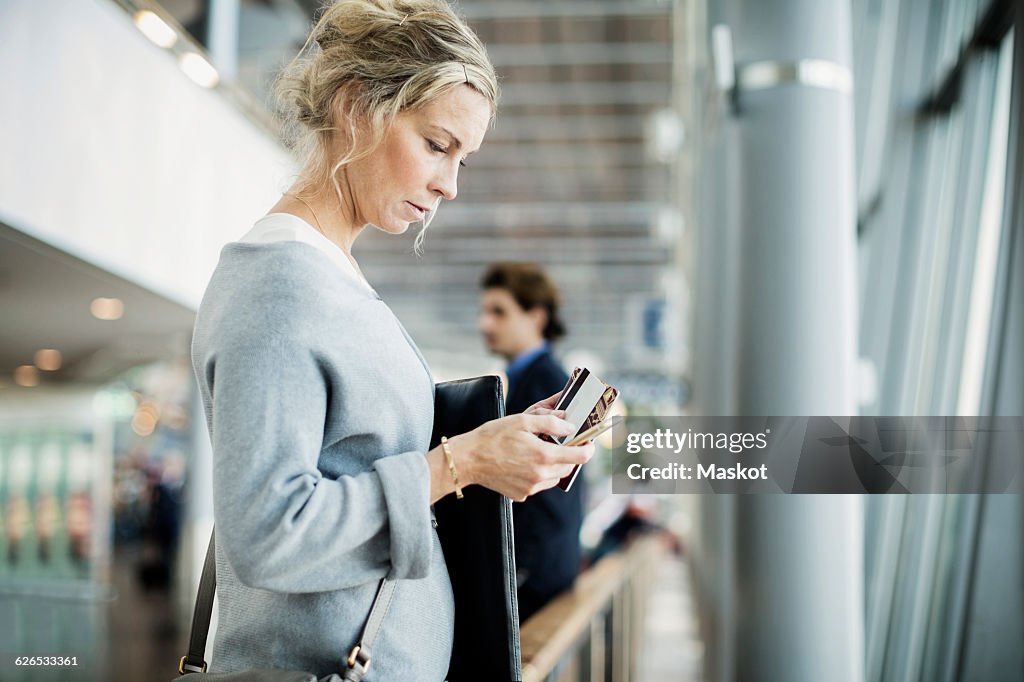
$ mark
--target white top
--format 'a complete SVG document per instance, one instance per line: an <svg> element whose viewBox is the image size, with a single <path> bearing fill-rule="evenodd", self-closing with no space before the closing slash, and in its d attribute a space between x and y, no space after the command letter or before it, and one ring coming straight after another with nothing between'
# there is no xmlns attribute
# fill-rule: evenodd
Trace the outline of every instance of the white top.
<svg viewBox="0 0 1024 682"><path fill-rule="evenodd" d="M348 276L370 291L374 291L364 277L358 272L342 249L313 226L297 216L287 213L271 213L258 220L250 231L238 241L245 243L267 243L285 241L297 241L306 243L318 249L326 255Z"/></svg>

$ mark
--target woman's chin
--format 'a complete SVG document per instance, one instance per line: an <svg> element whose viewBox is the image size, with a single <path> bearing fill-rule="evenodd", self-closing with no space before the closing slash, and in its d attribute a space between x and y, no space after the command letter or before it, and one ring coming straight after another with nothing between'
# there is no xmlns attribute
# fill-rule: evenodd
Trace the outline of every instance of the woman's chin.
<svg viewBox="0 0 1024 682"><path fill-rule="evenodd" d="M397 235L403 234L408 230L411 223L406 221L399 220L396 220L379 225L373 224L377 229L388 234Z"/></svg>

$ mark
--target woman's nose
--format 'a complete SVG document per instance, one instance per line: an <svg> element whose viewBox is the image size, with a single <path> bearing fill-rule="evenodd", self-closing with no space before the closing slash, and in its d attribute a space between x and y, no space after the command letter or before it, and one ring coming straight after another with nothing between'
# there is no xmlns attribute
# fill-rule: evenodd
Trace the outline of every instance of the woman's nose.
<svg viewBox="0 0 1024 682"><path fill-rule="evenodd" d="M432 185L431 190L437 193L443 198L450 201L456 198L458 191L458 184L457 180L458 172L458 165L453 163L454 167L453 169L446 164L445 168L438 173Z"/></svg>

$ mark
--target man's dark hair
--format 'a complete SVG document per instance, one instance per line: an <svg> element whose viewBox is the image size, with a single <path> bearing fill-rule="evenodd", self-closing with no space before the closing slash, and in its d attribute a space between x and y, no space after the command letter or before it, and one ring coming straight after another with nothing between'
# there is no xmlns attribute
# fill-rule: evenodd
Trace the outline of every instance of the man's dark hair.
<svg viewBox="0 0 1024 682"><path fill-rule="evenodd" d="M524 310L531 310L541 306L547 313L547 323L542 333L546 340L555 341L567 333L566 327L559 317L560 296L556 285L537 264L524 262L498 262L490 265L481 279L481 289L497 288L507 290Z"/></svg>

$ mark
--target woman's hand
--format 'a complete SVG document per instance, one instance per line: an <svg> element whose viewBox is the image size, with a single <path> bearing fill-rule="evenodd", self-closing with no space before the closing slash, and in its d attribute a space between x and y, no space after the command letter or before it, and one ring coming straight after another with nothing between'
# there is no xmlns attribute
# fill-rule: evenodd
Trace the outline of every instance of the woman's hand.
<svg viewBox="0 0 1024 682"><path fill-rule="evenodd" d="M532 405L523 412L523 414L536 414L540 415L551 414L563 419L565 415L565 410L553 410L561 394L560 392Z"/></svg>
<svg viewBox="0 0 1024 682"><path fill-rule="evenodd" d="M554 414L551 408L544 405L550 401L552 408L554 403L549 399L531 407L534 413L514 415L489 422L468 433L449 441L455 441L452 452L461 475L464 466L468 482L483 485L516 501L522 501L531 495L554 486L562 478L569 474L574 466L588 462L594 453L593 443L568 447L542 440L539 436L543 434L553 437L570 436L576 431L570 424Z"/></svg>
<svg viewBox="0 0 1024 682"><path fill-rule="evenodd" d="M448 442L462 485L479 484L496 491L516 501L522 501L532 494L552 487L562 478L569 474L574 466L588 462L594 454L594 443L568 447L542 440L539 436L543 434L553 437L570 436L576 431L572 426L553 412L554 396L531 407L532 413L517 414L489 422L465 434L451 438ZM453 486L446 485L447 490L439 490L431 498L437 499L451 490ZM441 481L445 475L450 479L450 473L445 468Z"/></svg>

